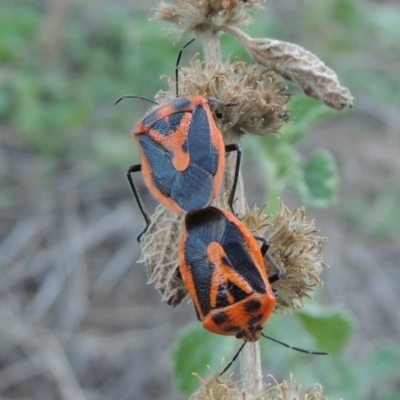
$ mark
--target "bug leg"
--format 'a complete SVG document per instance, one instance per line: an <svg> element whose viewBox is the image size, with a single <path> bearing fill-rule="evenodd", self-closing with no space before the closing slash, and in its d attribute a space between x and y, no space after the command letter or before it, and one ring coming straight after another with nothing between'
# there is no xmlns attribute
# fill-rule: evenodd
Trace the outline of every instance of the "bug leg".
<svg viewBox="0 0 400 400"><path fill-rule="evenodd" d="M257 240L262 242L262 245L260 250L263 257L265 256L270 246L269 240L263 237L253 235L255 236L253 237Z"/></svg>
<svg viewBox="0 0 400 400"><path fill-rule="evenodd" d="M179 266L177 268L176 266L175 275L178 279L182 280L182 274L181 274Z"/></svg>
<svg viewBox="0 0 400 400"><path fill-rule="evenodd" d="M195 305L194 307L197 319L200 321L201 321L200 315Z"/></svg>
<svg viewBox="0 0 400 400"><path fill-rule="evenodd" d="M211 97L206 100L210 103L214 103L225 107L237 106L240 104L238 103L224 103L219 100Z"/></svg>
<svg viewBox="0 0 400 400"><path fill-rule="evenodd" d="M130 185L133 194L141 212L145 221L146 225L143 231L138 235L137 240L139 242L140 242L142 235L145 233L149 226L151 222L151 220L148 214L145 210L143 204L141 200L134 182L132 178L132 173L138 172L141 171L141 164L131 165L127 170L126 175Z"/></svg>
<svg viewBox="0 0 400 400"><path fill-rule="evenodd" d="M242 152L241 146L238 144L230 144L225 146L225 150L227 154L231 152L236 151L237 154L236 163L233 182L230 195L229 196L228 203L231 210L234 214L233 206L233 203L236 191L239 174L241 162Z"/></svg>
<svg viewBox="0 0 400 400"><path fill-rule="evenodd" d="M281 269L277 264L273 257L270 256L267 252L269 248L270 244L268 240L265 238L258 236L254 236L255 238L263 243L261 249L260 248L263 258L266 257L268 261L274 269L276 272L275 274L268 278L270 283L273 283L279 280L283 274Z"/></svg>

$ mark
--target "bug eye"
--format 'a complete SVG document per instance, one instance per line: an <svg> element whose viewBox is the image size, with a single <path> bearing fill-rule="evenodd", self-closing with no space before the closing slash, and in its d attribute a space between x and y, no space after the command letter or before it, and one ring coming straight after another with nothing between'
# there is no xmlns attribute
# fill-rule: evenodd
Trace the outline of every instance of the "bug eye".
<svg viewBox="0 0 400 400"><path fill-rule="evenodd" d="M215 114L216 118L221 119L222 119L222 118L224 114L220 111L216 111Z"/></svg>
<svg viewBox="0 0 400 400"><path fill-rule="evenodd" d="M241 339L245 336L244 334L244 330L240 330L238 333L237 332L235 336L237 339Z"/></svg>

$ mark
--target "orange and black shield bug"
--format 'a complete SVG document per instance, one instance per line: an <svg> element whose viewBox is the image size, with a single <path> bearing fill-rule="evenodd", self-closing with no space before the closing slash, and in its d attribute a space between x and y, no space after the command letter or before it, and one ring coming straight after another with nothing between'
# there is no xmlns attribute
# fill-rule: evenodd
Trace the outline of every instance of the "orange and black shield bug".
<svg viewBox="0 0 400 400"><path fill-rule="evenodd" d="M229 212L213 207L207 208L190 212L186 215L184 228L180 244L180 274L193 300L198 318L202 321L204 328L214 333L224 335L234 335L247 341L256 341L260 339L262 327L274 309L277 300L270 284L280 278L280 269L273 263L277 273L268 279L263 259L268 249L269 245L265 239L255 238L244 224ZM263 240L261 250L256 240Z"/></svg>
<svg viewBox="0 0 400 400"><path fill-rule="evenodd" d="M178 68L183 49L191 43L193 39L180 50L176 65L176 98L170 99L152 111L139 122L134 131L134 137L138 146L142 164L133 165L127 169L127 176L133 193L147 224L143 234L151 221L142 204L131 173L142 171L144 182L156 199L171 210L178 213L186 213L193 210L205 208L217 197L222 183L225 164L225 154L232 151L237 151L237 159L233 186L229 200L231 207L235 192L241 156L240 146L236 144L225 146L222 135L214 120L209 104L219 100L206 98L198 95L186 98L179 98L178 89ZM138 96L124 96L115 102L127 97L142 98ZM225 106L232 106L235 104L225 104Z"/></svg>
<svg viewBox="0 0 400 400"><path fill-rule="evenodd" d="M270 285L281 277L281 270L272 258L268 254L269 243L266 239L253 236L246 226L228 211L212 207L190 212L185 216L185 225L181 239L179 253L180 260L179 271L184 283L192 298L198 319L202 322L205 329L220 335L233 335L245 341L231 361L220 374L225 373L236 359L247 342L257 341L262 336L293 350L314 355L327 355L327 352L313 352L292 346L266 335L262 332L263 326L274 309L277 295ZM277 272L268 278L264 263L264 256ZM256 241L262 241L261 249Z"/></svg>

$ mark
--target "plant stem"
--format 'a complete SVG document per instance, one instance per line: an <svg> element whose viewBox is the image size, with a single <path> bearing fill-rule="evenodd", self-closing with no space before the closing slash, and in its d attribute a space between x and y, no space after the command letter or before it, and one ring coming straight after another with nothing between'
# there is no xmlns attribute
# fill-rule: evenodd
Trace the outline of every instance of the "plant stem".
<svg viewBox="0 0 400 400"><path fill-rule="evenodd" d="M239 358L240 368L240 379L243 383L243 389L245 393L250 394L256 397L261 394L263 381L261 365L260 349L259 342L249 342L243 349ZM220 43L217 33L211 32L202 32L200 36L203 42L204 47L205 61L212 63L217 63L222 62ZM222 199L223 193L229 194L231 190L234 177L234 173L236 162L236 158L232 156L227 156L223 186L224 190L221 191L219 201L223 203ZM247 205L244 193L243 180L240 172L238 179L235 200L233 206L236 214L240 217L244 216L247 209ZM232 131L222 132L224 138L225 144L236 143L239 141L239 136Z"/></svg>

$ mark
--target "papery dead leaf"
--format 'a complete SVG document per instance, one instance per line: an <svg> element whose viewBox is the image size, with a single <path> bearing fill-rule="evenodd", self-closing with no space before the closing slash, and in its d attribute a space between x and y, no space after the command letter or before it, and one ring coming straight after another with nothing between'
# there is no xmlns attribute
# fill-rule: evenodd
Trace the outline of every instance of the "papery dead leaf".
<svg viewBox="0 0 400 400"><path fill-rule="evenodd" d="M329 106L338 110L348 107L352 107L354 98L348 89L340 85L338 78L335 72L324 64L318 57L296 44L265 38L261 38L253 39L238 28L230 26L224 28L224 31L231 34L243 44L256 62L274 71L283 77L297 84L309 96L322 101Z"/></svg>

